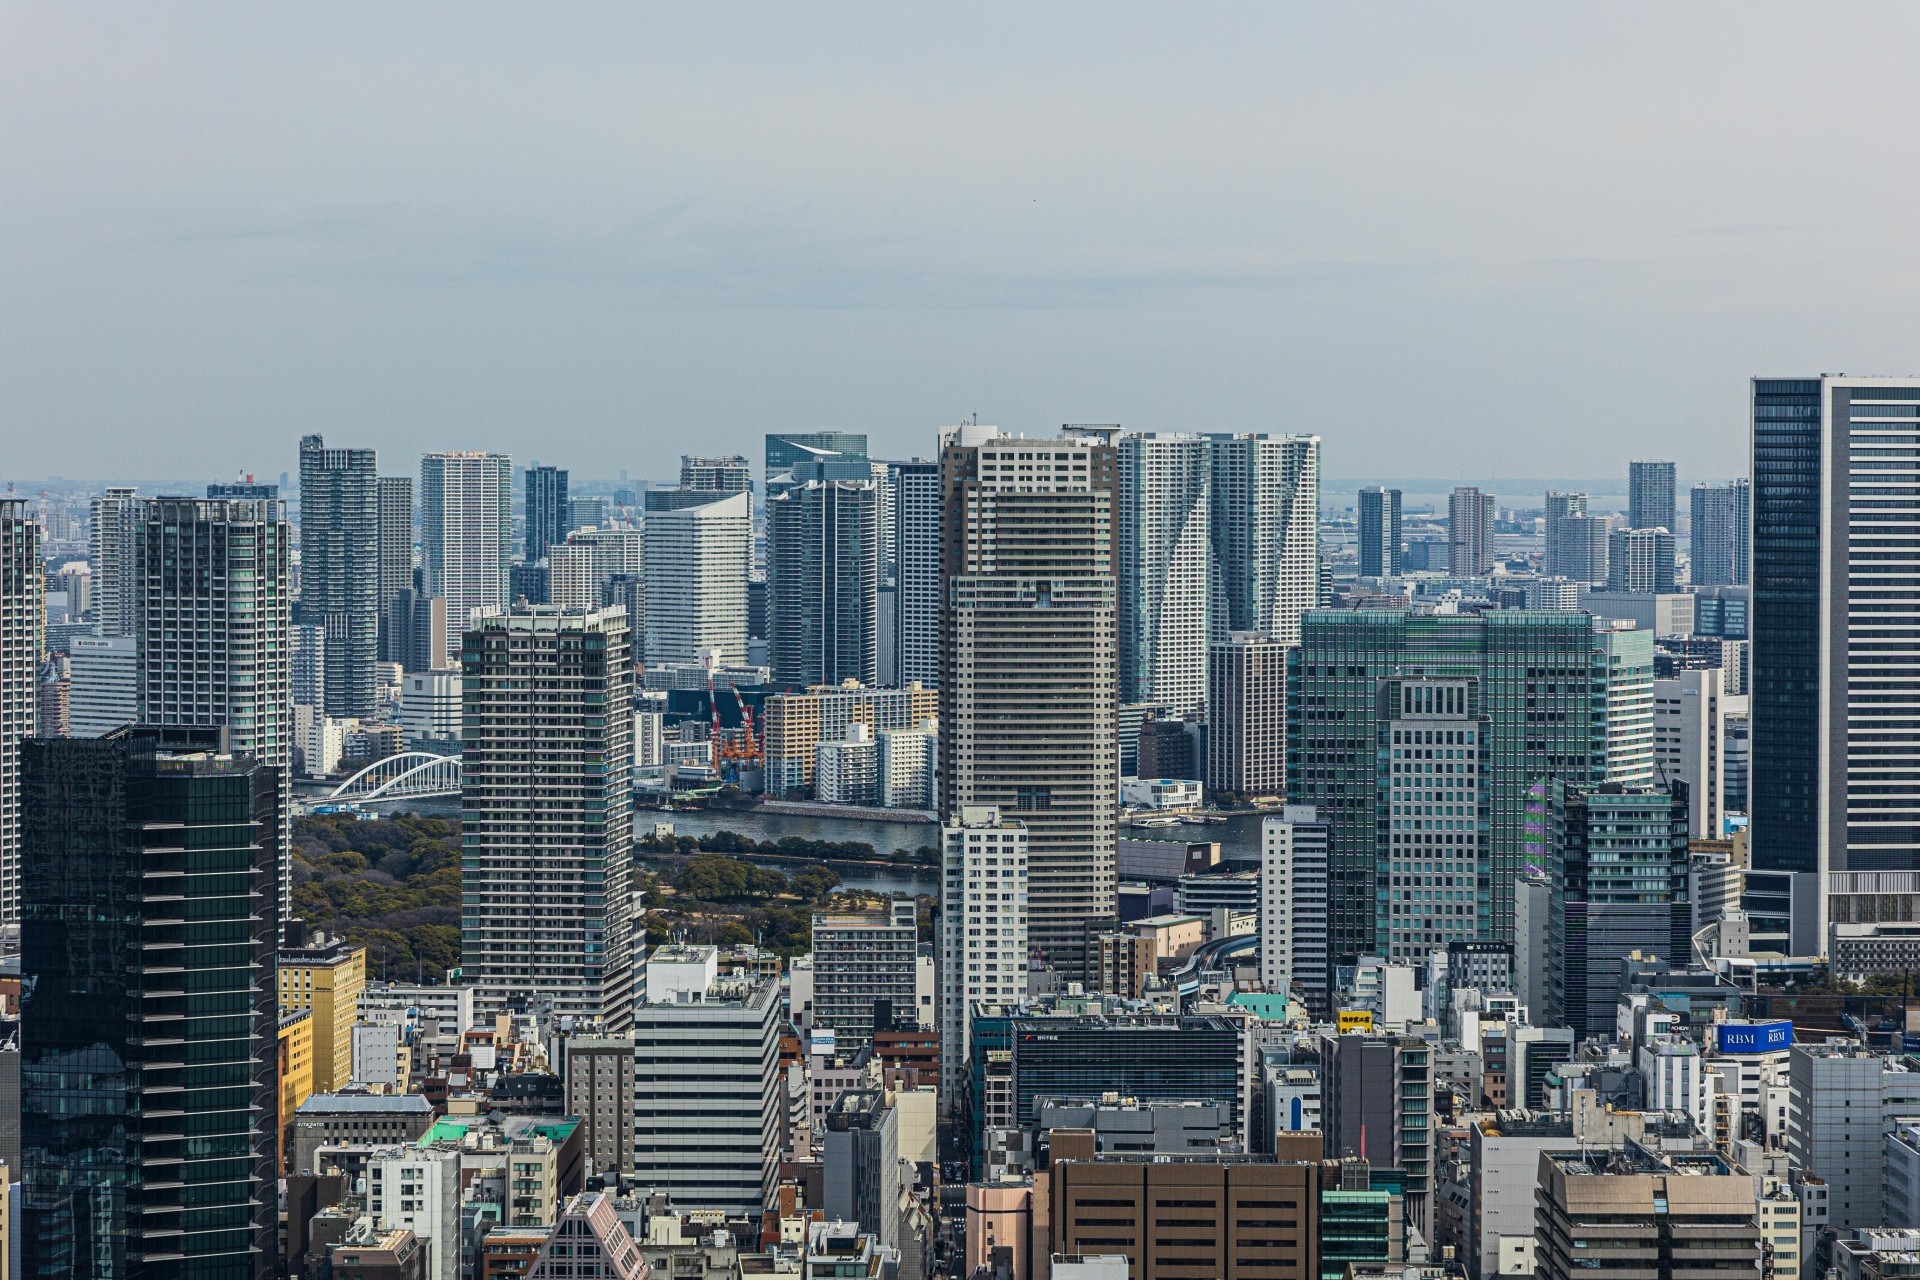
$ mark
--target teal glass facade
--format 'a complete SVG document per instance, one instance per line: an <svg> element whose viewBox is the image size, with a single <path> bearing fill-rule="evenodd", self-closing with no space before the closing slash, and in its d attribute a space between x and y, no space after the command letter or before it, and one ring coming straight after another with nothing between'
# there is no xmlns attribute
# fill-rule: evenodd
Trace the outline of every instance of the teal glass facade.
<svg viewBox="0 0 1920 1280"><path fill-rule="evenodd" d="M1544 865L1540 786L1549 779L1597 780L1603 770L1609 655L1585 612L1512 610L1472 615L1425 615L1402 610L1315 610L1304 617L1301 645L1291 653L1288 680L1288 799L1315 806L1331 830L1329 963L1349 963L1360 954L1386 955L1377 922L1388 917L1393 897L1394 747L1389 685L1411 680L1466 680L1473 714L1474 794L1470 799L1418 801L1437 812L1407 813L1411 819L1469 823L1477 866L1457 892L1472 893L1473 940L1512 941L1512 885L1529 862ZM1442 816L1439 807L1472 810Z"/></svg>

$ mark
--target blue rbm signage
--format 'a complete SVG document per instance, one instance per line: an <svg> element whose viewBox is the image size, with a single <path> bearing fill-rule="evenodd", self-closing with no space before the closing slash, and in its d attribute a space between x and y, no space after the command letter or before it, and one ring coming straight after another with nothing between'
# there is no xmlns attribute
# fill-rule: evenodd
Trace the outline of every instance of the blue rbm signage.
<svg viewBox="0 0 1920 1280"><path fill-rule="evenodd" d="M1761 1053L1783 1050L1793 1045L1793 1029L1790 1021L1770 1021L1755 1023L1723 1023L1718 1026L1718 1043L1722 1053Z"/></svg>

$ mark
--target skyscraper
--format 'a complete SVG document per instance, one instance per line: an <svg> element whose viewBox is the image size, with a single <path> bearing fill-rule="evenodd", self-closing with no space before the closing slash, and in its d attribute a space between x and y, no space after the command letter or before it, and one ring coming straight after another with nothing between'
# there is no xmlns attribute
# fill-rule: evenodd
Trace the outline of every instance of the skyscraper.
<svg viewBox="0 0 1920 1280"><path fill-rule="evenodd" d="M1560 522L1572 516L1583 516L1587 514L1588 495L1582 492L1549 492L1545 496L1543 573L1547 576L1577 577L1569 572L1561 536Z"/></svg>
<svg viewBox="0 0 1920 1280"><path fill-rule="evenodd" d="M1290 670L1288 798L1315 807L1331 838L1329 953L1333 964L1366 953L1404 960L1426 954L1428 933L1511 941L1513 881L1530 862L1543 864L1537 818L1547 777L1587 782L1607 767L1598 746L1607 740L1608 694L1619 682L1623 710L1641 705L1627 694L1631 671L1611 669L1609 640L1584 613L1502 610L1476 615L1419 615L1400 610L1326 611L1309 614ZM1425 922L1441 912L1398 927L1376 919L1376 910L1398 902L1454 906L1444 918L1471 922L1472 930ZM1651 705L1646 706L1645 752L1651 753ZM1453 878L1452 885L1410 883L1408 879ZM1382 935L1421 933L1420 941ZM1621 771L1637 767L1623 756Z"/></svg>
<svg viewBox="0 0 1920 1280"><path fill-rule="evenodd" d="M1672 592L1675 584L1675 538L1666 528L1634 528L1611 531L1608 542L1607 585L1608 591L1647 592Z"/></svg>
<svg viewBox="0 0 1920 1280"><path fill-rule="evenodd" d="M969 1069L972 1011L978 1002L1015 1004L1026 996L1030 859L1025 826L991 806L963 806L947 818L942 834L939 994L943 1105L956 1110L963 1095L961 1083Z"/></svg>
<svg viewBox="0 0 1920 1280"><path fill-rule="evenodd" d="M1082 972L1091 925L1114 917L1117 804L1117 656L1115 639L1114 448L1099 432L1042 440L1002 436L992 427L964 427L943 450L945 603L940 700L942 812L950 822L965 806L991 806L1026 825L1030 852L1030 939L1041 956L1068 973Z"/></svg>
<svg viewBox="0 0 1920 1280"><path fill-rule="evenodd" d="M22 751L28 793L22 962L26 983L20 1022L20 1122L24 1216L15 1220L24 1274L39 1280L177 1275L269 1280L277 1255L274 951L282 789L273 769L227 749L221 729L121 730L103 739L30 740Z"/></svg>
<svg viewBox="0 0 1920 1280"><path fill-rule="evenodd" d="M424 590L446 600L449 654L458 651L462 632L479 612L501 609L509 603L509 566L511 546L511 460L506 455L474 452L428 453L422 460L420 513Z"/></svg>
<svg viewBox="0 0 1920 1280"><path fill-rule="evenodd" d="M1286 669L1288 646L1255 633L1233 633L1208 649L1207 752L1206 786L1212 791L1247 797L1284 795L1286 782Z"/></svg>
<svg viewBox="0 0 1920 1280"><path fill-rule="evenodd" d="M826 481L810 480L782 487L767 498L769 622L769 660L776 684L793 690L852 679L871 685L878 679L878 593L881 562L878 491L871 480Z"/></svg>
<svg viewBox="0 0 1920 1280"><path fill-rule="evenodd" d="M1262 820L1260 923L1262 979L1271 991L1284 988L1299 998L1316 1018L1330 1017L1331 975L1328 952L1328 829L1311 805L1287 805L1282 813Z"/></svg>
<svg viewBox="0 0 1920 1280"><path fill-rule="evenodd" d="M40 557L40 526L27 515L25 498L0 498L0 924L15 924L20 918L20 847L22 814L19 743L37 732L38 667L44 606L42 567Z"/></svg>
<svg viewBox="0 0 1920 1280"><path fill-rule="evenodd" d="M1454 488L1449 501L1449 571L1455 577L1483 576L1491 572L1495 554L1493 529L1495 498L1473 487L1464 486Z"/></svg>
<svg viewBox="0 0 1920 1280"><path fill-rule="evenodd" d="M567 612L547 606L481 617L465 635L462 658L462 974L483 1010L495 1011L514 999L536 994L551 998L556 1013L599 1019L605 1033L620 1034L632 1025L631 891L632 664L626 620L620 611ZM537 703L525 697L530 686L541 690Z"/></svg>
<svg viewBox="0 0 1920 1280"><path fill-rule="evenodd" d="M1920 645L1908 615L1920 606L1920 516L1911 505L1920 487L1913 451L1920 446L1920 379L1837 377L1754 380L1750 811L1752 851L1747 908L1756 941L1776 937L1795 954L1817 954L1824 939L1826 878L1829 872L1920 869L1920 780L1906 757L1914 742L1915 696L1907 681L1920 662ZM1784 936L1790 897L1792 937Z"/></svg>
<svg viewBox="0 0 1920 1280"><path fill-rule="evenodd" d="M289 915L291 883L287 851L290 844L292 752L290 530L279 501L162 497L142 502L135 557L139 568L139 723L160 728L227 728L231 749L276 772L281 789L279 915Z"/></svg>
<svg viewBox="0 0 1920 1280"><path fill-rule="evenodd" d="M413 479L407 476L382 476L378 482L379 568L379 607L383 615L400 591L413 587L414 532Z"/></svg>
<svg viewBox="0 0 1920 1280"><path fill-rule="evenodd" d="M374 449L328 449L318 434L301 438L299 449L301 476L301 616L305 622L325 629L327 650L322 708L337 719L370 716L376 704L374 664L377 660L382 559L380 485Z"/></svg>
<svg viewBox="0 0 1920 1280"><path fill-rule="evenodd" d="M1730 485L1723 487L1696 484L1691 491L1690 552L1690 581L1694 586L1736 584L1736 556L1740 540L1735 530L1742 521L1741 507L1751 490Z"/></svg>
<svg viewBox="0 0 1920 1280"><path fill-rule="evenodd" d="M1211 447L1204 436L1154 433L1121 437L1117 445L1117 549L1118 553L1120 693L1122 702L1149 702L1169 707L1178 715L1198 715L1206 705L1211 495Z"/></svg>
<svg viewBox="0 0 1920 1280"><path fill-rule="evenodd" d="M1549 914L1548 1005L1541 1025L1557 1022L1574 1028L1576 1041L1612 1031L1622 988L1624 958L1634 951L1657 955L1676 967L1691 963L1692 916L1688 899L1688 807L1685 784L1659 789L1618 784L1571 784L1556 778L1548 787L1548 835L1552 852L1553 906Z"/></svg>
<svg viewBox="0 0 1920 1280"><path fill-rule="evenodd" d="M75 636L71 643L71 728L75 737L97 737L138 720L138 647L132 636Z"/></svg>
<svg viewBox="0 0 1920 1280"><path fill-rule="evenodd" d="M866 434L828 431L821 432L766 434L764 459L767 482L766 494L770 497L783 474L790 474L803 464L841 466L844 470L828 475L815 474L812 478L829 479L851 479L870 478L870 471L865 469L868 459Z"/></svg>
<svg viewBox="0 0 1920 1280"><path fill-rule="evenodd" d="M892 464L891 494L894 508L895 554L895 682L902 688L917 680L928 688L938 687L940 660L941 573L941 486L939 462L919 459Z"/></svg>
<svg viewBox="0 0 1920 1280"><path fill-rule="evenodd" d="M133 567L140 500L133 488L108 488L104 495L91 499L89 529L89 555L93 586L94 610L104 636L136 635L139 574Z"/></svg>
<svg viewBox="0 0 1920 1280"><path fill-rule="evenodd" d="M1633 460L1630 464L1628 526L1634 529L1662 528L1672 531L1676 526L1676 464L1669 461Z"/></svg>
<svg viewBox="0 0 1920 1280"><path fill-rule="evenodd" d="M747 659L747 577L751 559L751 527L748 494L739 494L695 507L648 513L644 534L646 577L645 657L648 664L700 662L717 649L722 665L742 665Z"/></svg>
<svg viewBox="0 0 1920 1280"><path fill-rule="evenodd" d="M1565 515L1554 524L1557 529L1557 560L1559 574L1574 582L1595 585L1605 583L1609 575L1610 526L1607 517L1589 514Z"/></svg>
<svg viewBox="0 0 1920 1280"><path fill-rule="evenodd" d="M568 487L569 474L565 469L549 466L531 466L525 472L525 562L534 563L546 557L550 545L563 541L570 530Z"/></svg>
<svg viewBox="0 0 1920 1280"><path fill-rule="evenodd" d="M1218 641L1231 632L1254 631L1290 645L1299 639L1301 614L1316 605L1319 592L1319 437L1262 434L1208 435L1212 457L1210 534L1214 550L1214 580L1209 618L1210 637Z"/></svg>
<svg viewBox="0 0 1920 1280"><path fill-rule="evenodd" d="M1358 528L1359 574L1363 577L1397 576L1401 571L1402 540L1401 490L1378 487L1361 488L1358 497Z"/></svg>

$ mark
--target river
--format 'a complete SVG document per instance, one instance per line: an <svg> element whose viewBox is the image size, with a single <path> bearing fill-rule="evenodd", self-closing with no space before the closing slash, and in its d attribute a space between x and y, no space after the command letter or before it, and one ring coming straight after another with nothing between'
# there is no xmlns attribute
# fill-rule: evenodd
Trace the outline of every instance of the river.
<svg viewBox="0 0 1920 1280"><path fill-rule="evenodd" d="M635 837L649 835L657 823L671 823L677 835L699 836L726 829L762 842L792 836L831 841L856 841L871 844L882 858L899 848L913 849L938 843L938 828L932 824L862 820L744 810L717 809L670 813L642 808L635 813ZM1222 846L1222 858L1258 861L1262 813L1231 814L1224 824L1121 829L1123 838L1174 841L1218 841ZM937 881L930 868L916 874L910 871L838 865L834 868L846 886L883 895L936 893ZM458 817L458 797L393 802L392 810ZM750 857L746 860L789 873L804 865L787 859L762 860ZM653 867L656 861L641 855L639 865Z"/></svg>

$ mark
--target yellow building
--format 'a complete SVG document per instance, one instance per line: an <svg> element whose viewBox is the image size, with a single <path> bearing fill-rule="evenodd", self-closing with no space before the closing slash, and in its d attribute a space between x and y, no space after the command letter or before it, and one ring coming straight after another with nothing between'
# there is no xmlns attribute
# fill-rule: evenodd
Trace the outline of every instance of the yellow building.
<svg viewBox="0 0 1920 1280"><path fill-rule="evenodd" d="M352 1030L358 1018L365 983L366 949L316 933L310 945L284 948L278 956L278 1008L282 1015L308 1009L312 1014L313 1092L330 1093L345 1088L352 1078Z"/></svg>
<svg viewBox="0 0 1920 1280"><path fill-rule="evenodd" d="M295 1112L313 1093L313 1015L309 1009L281 1015L278 1025L278 1065L277 1074L279 1105L277 1135L278 1168L285 1170L285 1146Z"/></svg>

